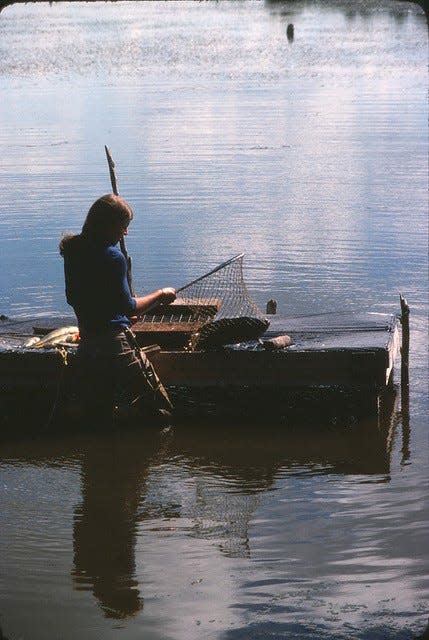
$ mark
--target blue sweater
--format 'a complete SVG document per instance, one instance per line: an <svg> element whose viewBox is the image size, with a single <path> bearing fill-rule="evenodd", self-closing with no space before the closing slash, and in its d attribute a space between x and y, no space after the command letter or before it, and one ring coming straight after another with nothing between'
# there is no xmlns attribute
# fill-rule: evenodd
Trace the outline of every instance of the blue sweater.
<svg viewBox="0 0 429 640"><path fill-rule="evenodd" d="M131 295L127 279L127 266L125 258L117 246L101 244L84 239L79 235L69 241L64 252L64 265L67 301L73 308L77 317L80 332L82 337L101 332L113 327L123 327L130 326L129 316L134 315L136 308L136 301Z"/></svg>

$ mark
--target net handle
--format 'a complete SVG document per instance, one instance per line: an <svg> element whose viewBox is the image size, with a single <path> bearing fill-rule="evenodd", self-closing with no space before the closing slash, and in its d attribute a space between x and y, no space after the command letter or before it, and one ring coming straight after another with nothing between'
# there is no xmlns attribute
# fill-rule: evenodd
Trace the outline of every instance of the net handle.
<svg viewBox="0 0 429 640"><path fill-rule="evenodd" d="M178 293L190 286L197 283L207 277L213 274L235 261L243 257L245 253L240 253L219 265L210 271L192 281L181 287L176 290L176 293Z"/></svg>

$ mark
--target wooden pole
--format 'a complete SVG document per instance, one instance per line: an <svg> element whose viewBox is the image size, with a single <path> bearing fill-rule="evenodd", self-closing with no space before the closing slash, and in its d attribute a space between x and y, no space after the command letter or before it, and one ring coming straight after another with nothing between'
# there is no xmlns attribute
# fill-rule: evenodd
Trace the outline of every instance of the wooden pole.
<svg viewBox="0 0 429 640"><path fill-rule="evenodd" d="M409 346L410 338L409 319L410 311L408 303L404 296L400 293L401 316L402 334L401 357L401 408L402 430L402 463L406 463L410 456L409 441L410 443L410 415L409 392Z"/></svg>
<svg viewBox="0 0 429 640"><path fill-rule="evenodd" d="M401 316L402 334L401 357L401 386L409 386L409 346L410 338L409 319L410 311L408 303L404 296L400 293Z"/></svg>
<svg viewBox="0 0 429 640"><path fill-rule="evenodd" d="M275 315L277 311L277 301L273 299L271 299L267 302L266 307L266 314L273 315Z"/></svg>
<svg viewBox="0 0 429 640"><path fill-rule="evenodd" d="M126 260L127 264L127 279L130 290L132 296L135 296L132 280L132 269L131 271L132 263L131 258L128 253L127 250L124 237L122 236L120 240L120 248ZM112 190L115 195L119 195L115 170L115 164L111 155L110 151L105 144L105 151L107 159L109 170Z"/></svg>

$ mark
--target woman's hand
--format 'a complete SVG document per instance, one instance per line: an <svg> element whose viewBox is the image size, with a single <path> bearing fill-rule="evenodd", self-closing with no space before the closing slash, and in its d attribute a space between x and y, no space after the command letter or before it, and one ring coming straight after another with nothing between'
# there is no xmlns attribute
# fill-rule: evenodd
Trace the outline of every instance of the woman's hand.
<svg viewBox="0 0 429 640"><path fill-rule="evenodd" d="M175 300L176 298L176 292L174 288L170 287L166 287L161 290L162 296L162 303L165 304L169 304Z"/></svg>

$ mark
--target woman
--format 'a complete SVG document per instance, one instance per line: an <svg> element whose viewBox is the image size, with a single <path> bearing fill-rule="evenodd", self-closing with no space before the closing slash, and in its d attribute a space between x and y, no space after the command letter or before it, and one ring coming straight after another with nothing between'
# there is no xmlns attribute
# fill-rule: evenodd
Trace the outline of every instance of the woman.
<svg viewBox="0 0 429 640"><path fill-rule="evenodd" d="M132 318L158 303L168 304L176 298L175 290L171 287L160 289L142 297L132 297L127 278L127 261L117 244L127 233L129 224L133 217L133 212L125 200L115 194L107 194L96 200L90 208L80 234L64 236L60 244L60 252L64 259L64 266L67 302L72 306L77 317L80 335L80 343L78 349L78 362L83 381L82 390L83 400L94 417L103 420L110 416L113 404L127 406L145 403L146 408L166 409L169 401L158 393L152 397L141 392L146 386L145 369L148 364L144 354L136 353L125 336L131 325Z"/></svg>

